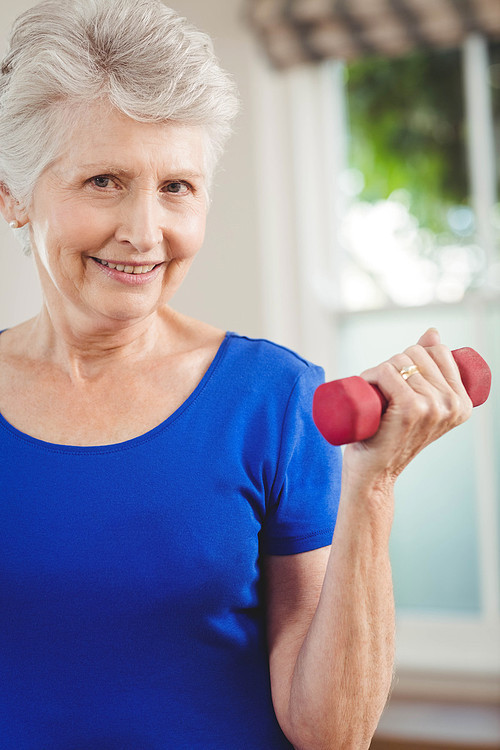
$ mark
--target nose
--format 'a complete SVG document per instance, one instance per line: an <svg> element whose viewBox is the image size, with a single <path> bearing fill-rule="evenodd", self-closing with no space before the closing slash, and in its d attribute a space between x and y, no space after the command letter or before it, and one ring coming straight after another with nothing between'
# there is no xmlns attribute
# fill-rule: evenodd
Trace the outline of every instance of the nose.
<svg viewBox="0 0 500 750"><path fill-rule="evenodd" d="M134 195L129 195L127 199L121 203L119 222L115 235L117 241L131 245L137 252L146 253L161 245L163 239L162 216L162 211L156 194L148 191L141 191Z"/></svg>

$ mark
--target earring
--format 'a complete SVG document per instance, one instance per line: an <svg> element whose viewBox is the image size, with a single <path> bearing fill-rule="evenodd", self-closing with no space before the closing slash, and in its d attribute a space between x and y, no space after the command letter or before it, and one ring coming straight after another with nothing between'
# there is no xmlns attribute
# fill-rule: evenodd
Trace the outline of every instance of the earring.
<svg viewBox="0 0 500 750"><path fill-rule="evenodd" d="M9 222L9 225L11 229L16 229L20 228L20 225L18 221L17 220L13 220Z"/></svg>

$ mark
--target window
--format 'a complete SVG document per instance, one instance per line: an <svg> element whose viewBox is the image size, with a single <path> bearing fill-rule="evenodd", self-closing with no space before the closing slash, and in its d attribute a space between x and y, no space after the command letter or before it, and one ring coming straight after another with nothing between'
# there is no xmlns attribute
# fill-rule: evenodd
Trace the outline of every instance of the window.
<svg viewBox="0 0 500 750"><path fill-rule="evenodd" d="M500 366L500 228L494 135L500 133L500 48L473 34L461 50L413 55L406 59L365 61L346 66L336 61L275 73L262 66L255 75L256 100L262 114L256 122L263 279L269 335L325 366L328 379L351 375L405 347L430 325L436 325L451 348L468 345L477 349L496 371ZM457 690L456 673L483 675L486 684L497 685L500 672L500 604L499 501L500 407L492 399L468 422L422 452L398 481L396 516L391 545L398 616L398 664L400 673L447 674L447 691Z"/></svg>
<svg viewBox="0 0 500 750"><path fill-rule="evenodd" d="M452 51L417 52L408 57L391 60L383 58L363 59L346 67L346 92L349 116L349 169L343 174L341 186L350 200L342 231L346 262L343 281L344 303L350 309L382 307L391 303L401 306L413 306L435 302L454 302L463 299L465 293L481 284L485 270L485 253L475 240L474 214L468 200L467 160L460 52Z"/></svg>

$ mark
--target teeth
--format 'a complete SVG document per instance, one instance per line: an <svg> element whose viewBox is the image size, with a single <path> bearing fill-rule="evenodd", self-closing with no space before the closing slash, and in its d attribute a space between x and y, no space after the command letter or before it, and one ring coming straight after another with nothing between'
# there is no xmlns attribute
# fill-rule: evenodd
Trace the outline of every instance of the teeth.
<svg viewBox="0 0 500 750"><path fill-rule="evenodd" d="M139 266L124 265L120 264L116 264L102 260L95 258L100 264L113 269L130 274L142 274L146 273L150 271L154 268L156 264Z"/></svg>

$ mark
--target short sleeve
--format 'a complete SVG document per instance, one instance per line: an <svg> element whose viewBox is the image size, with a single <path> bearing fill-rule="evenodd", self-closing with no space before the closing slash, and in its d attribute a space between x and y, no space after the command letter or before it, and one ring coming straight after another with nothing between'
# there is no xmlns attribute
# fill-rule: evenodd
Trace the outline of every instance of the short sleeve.
<svg viewBox="0 0 500 750"><path fill-rule="evenodd" d="M319 367L309 364L297 378L289 398L283 420L279 454L276 473L267 504L263 544L265 553L272 555L286 555L304 552L331 544L337 513L340 493L342 456L340 448L330 445L317 430L312 417L312 402L315 389L324 381L324 371Z"/></svg>

